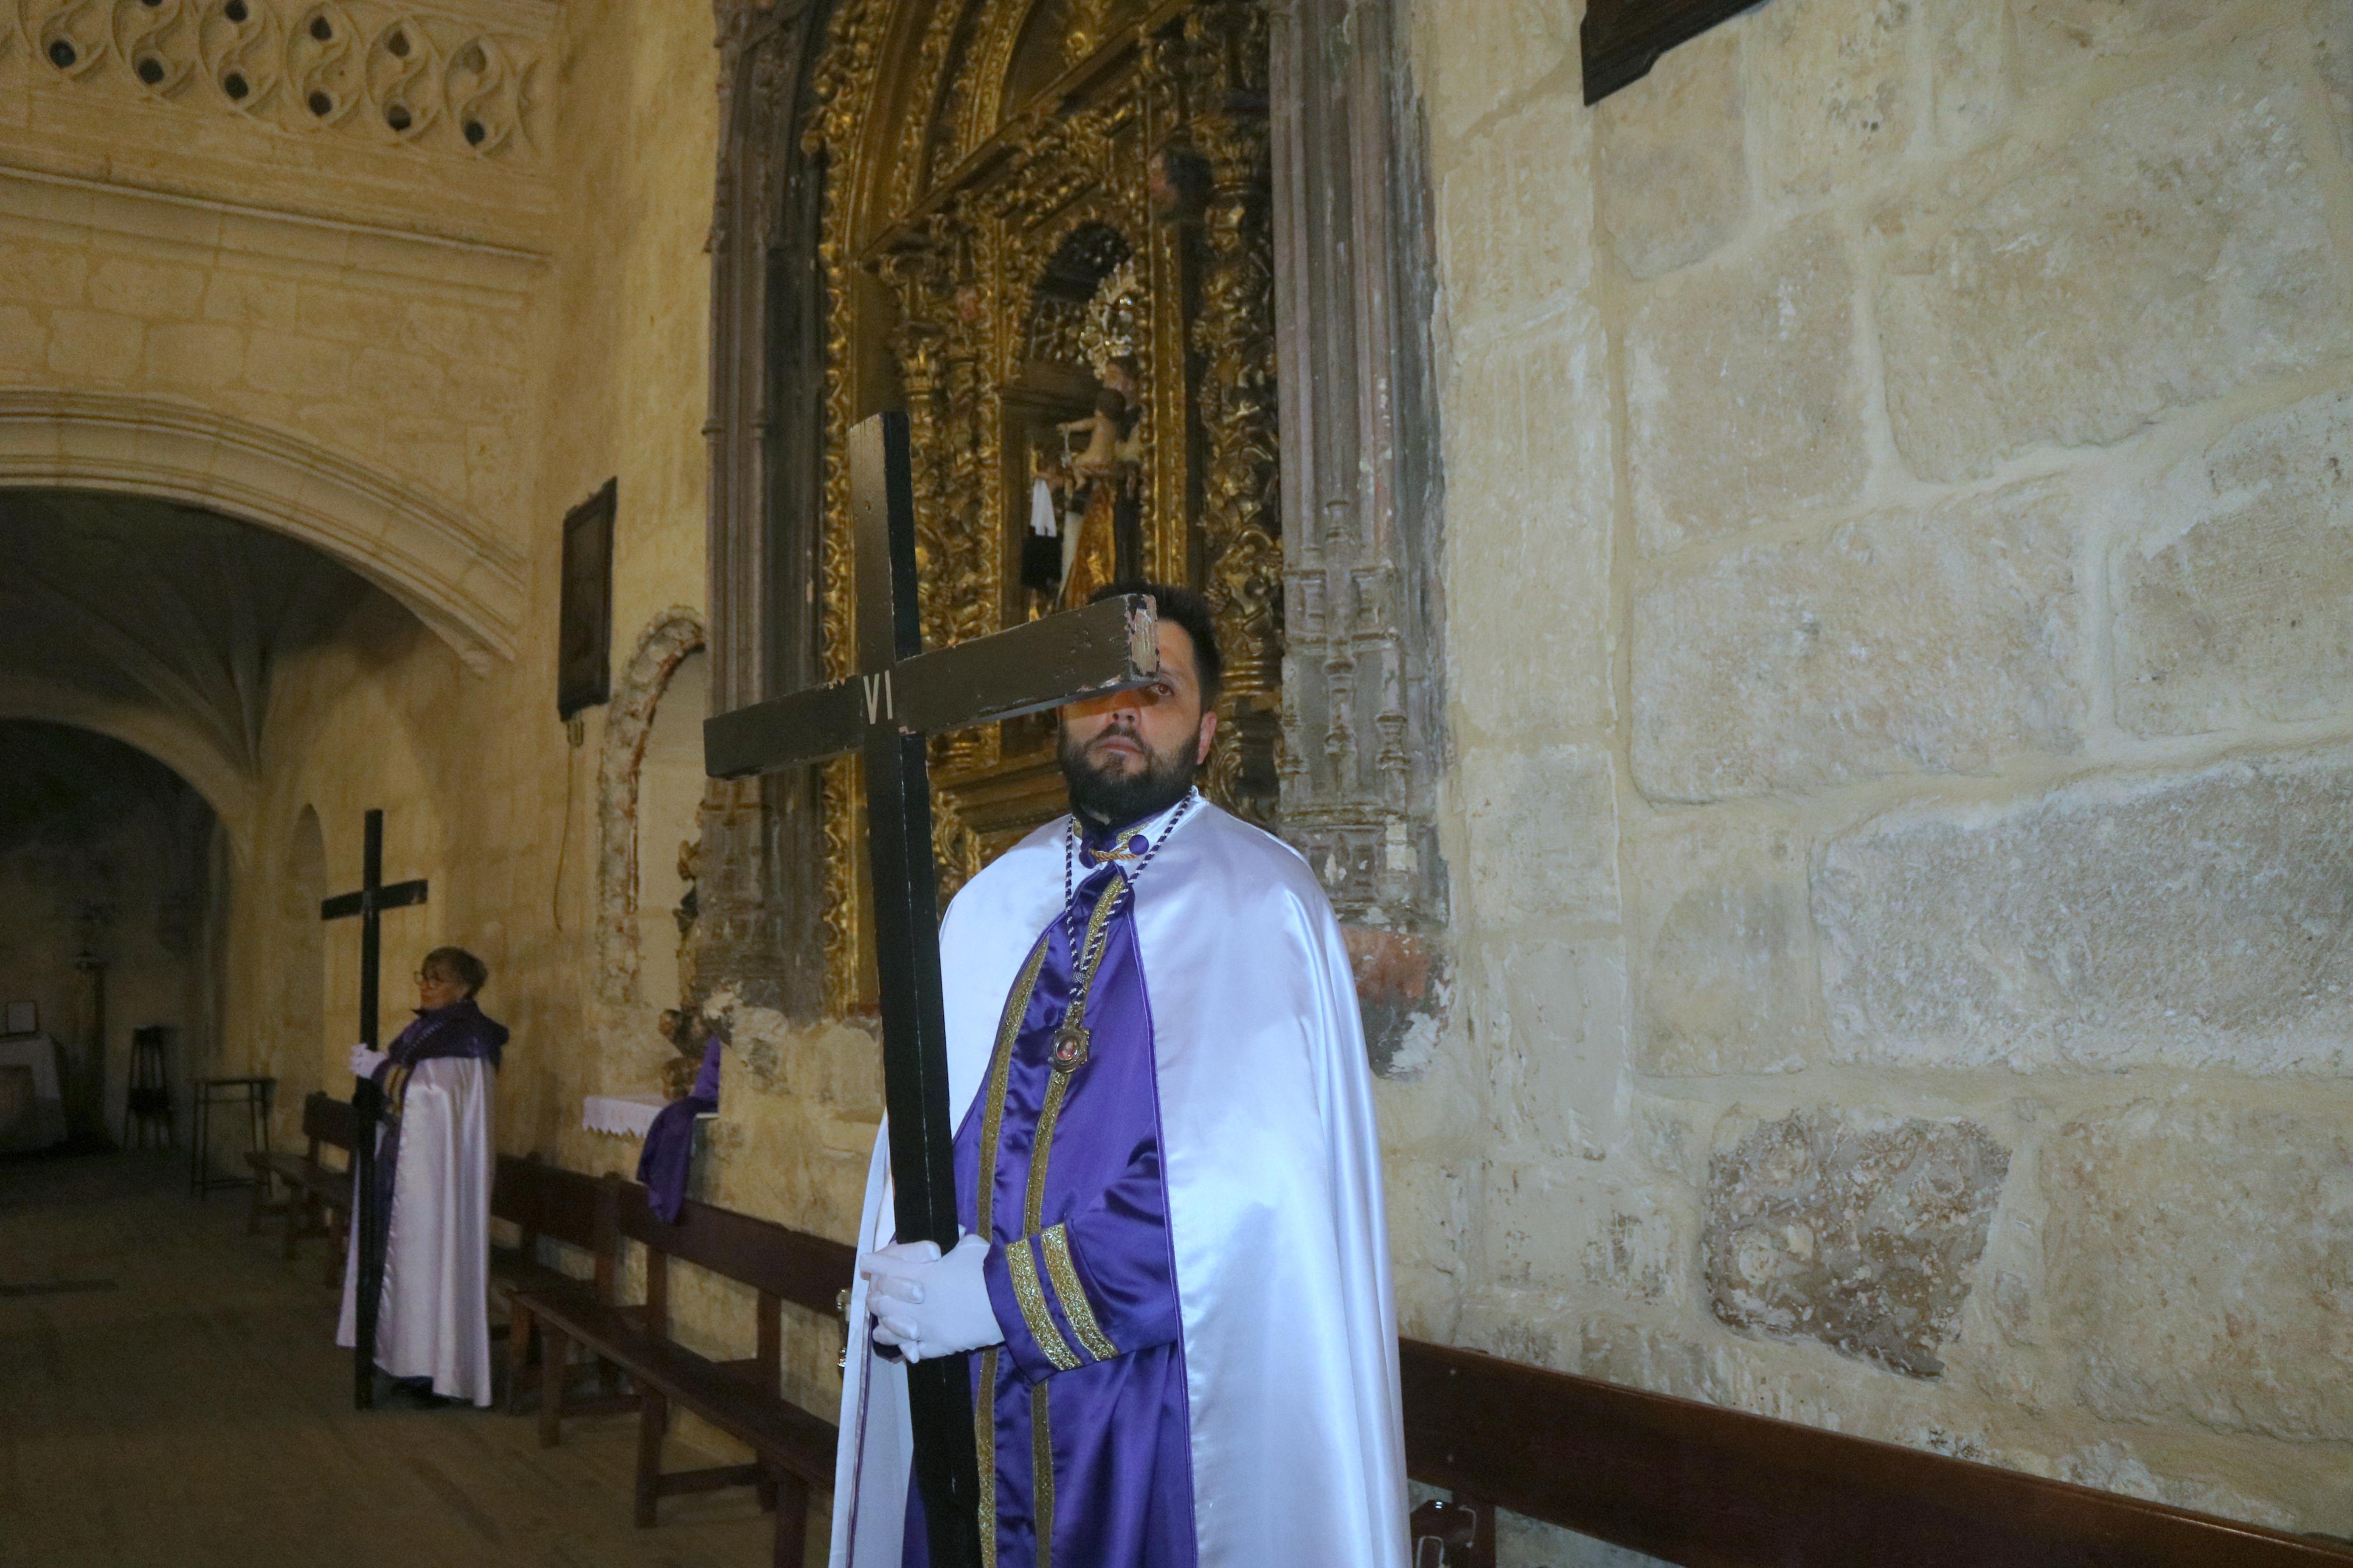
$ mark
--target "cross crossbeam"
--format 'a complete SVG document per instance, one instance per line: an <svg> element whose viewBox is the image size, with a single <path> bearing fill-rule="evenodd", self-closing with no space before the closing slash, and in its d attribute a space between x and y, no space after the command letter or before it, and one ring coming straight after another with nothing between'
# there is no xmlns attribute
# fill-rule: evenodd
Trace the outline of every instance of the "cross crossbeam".
<svg viewBox="0 0 2353 1568"><path fill-rule="evenodd" d="M354 1237L359 1258L355 1279L354 1406L364 1410L373 1406L375 1351L388 1216L375 1199L375 1131L383 1111L382 1092L373 1081L360 1080L353 1096L355 1129L353 1151ZM372 1048L379 1043L380 917L384 910L426 903L429 885L422 879L387 885L382 881L383 811L370 808L364 818L363 886L358 889L322 900L321 920L361 918L359 1029L361 1041Z"/></svg>
<svg viewBox="0 0 2353 1568"><path fill-rule="evenodd" d="M1156 626L1148 596L1130 595L927 654L922 650L906 416L892 412L870 417L850 434L859 675L713 717L705 723L706 771L718 777L743 776L857 750L863 757L896 1237L953 1247L958 1236L955 1190L926 745L930 735L1142 686L1158 676ZM909 1369L917 1483L922 1489L934 1568L979 1568L978 1487L967 1358L930 1359Z"/></svg>

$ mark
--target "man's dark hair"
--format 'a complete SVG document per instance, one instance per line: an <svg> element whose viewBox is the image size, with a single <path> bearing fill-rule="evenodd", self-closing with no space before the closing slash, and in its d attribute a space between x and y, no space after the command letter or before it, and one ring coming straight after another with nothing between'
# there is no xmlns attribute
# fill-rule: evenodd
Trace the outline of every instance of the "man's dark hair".
<svg viewBox="0 0 2353 1568"><path fill-rule="evenodd" d="M468 951L455 946L444 946L434 949L426 955L420 966L421 970L428 975L457 982L466 986L469 997L476 994L487 982L489 972L483 962Z"/></svg>
<svg viewBox="0 0 2353 1568"><path fill-rule="evenodd" d="M1158 618L1173 623L1187 632L1193 647L1203 711L1214 708L1222 686L1222 661L1209 609L1205 598L1189 587L1145 581L1129 581L1109 584L1090 595L1090 604L1128 594L1143 594L1153 597Z"/></svg>

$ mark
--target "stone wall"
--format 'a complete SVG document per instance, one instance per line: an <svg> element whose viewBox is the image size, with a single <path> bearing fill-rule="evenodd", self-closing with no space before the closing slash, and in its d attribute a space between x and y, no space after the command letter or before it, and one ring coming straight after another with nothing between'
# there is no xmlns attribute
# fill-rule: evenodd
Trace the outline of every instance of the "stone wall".
<svg viewBox="0 0 2353 1568"><path fill-rule="evenodd" d="M1580 102L1575 0L1421 6L1417 69L1429 92L1440 227L1453 770L1447 831L1460 992L1455 1025L1419 1081L1383 1086L1396 1255L1407 1330L1609 1378L2300 1529L2352 1533L2353 1345L2353 8L2337 0L2138 6L2103 0L1775 0L1669 55L1651 77L1592 110ZM1521 1563L1588 1560L1579 1544L1529 1528L1505 1544Z"/></svg>

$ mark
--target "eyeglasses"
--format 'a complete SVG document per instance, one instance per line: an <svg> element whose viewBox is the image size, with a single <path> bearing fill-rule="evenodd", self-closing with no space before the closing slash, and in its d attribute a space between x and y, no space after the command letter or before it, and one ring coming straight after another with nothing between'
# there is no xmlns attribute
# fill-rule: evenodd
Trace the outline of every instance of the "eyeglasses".
<svg viewBox="0 0 2353 1568"><path fill-rule="evenodd" d="M445 977L428 973L421 970L413 973L412 979L414 984L421 987L427 984L448 984Z"/></svg>

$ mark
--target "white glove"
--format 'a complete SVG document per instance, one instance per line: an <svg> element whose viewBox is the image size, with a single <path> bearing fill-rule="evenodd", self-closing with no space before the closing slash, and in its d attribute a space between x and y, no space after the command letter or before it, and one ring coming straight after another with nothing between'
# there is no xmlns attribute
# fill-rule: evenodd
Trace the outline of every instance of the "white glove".
<svg viewBox="0 0 2353 1568"><path fill-rule="evenodd" d="M349 1059L351 1069L356 1077L362 1079L372 1079L378 1068L389 1059L387 1054L375 1049L364 1044L355 1044L352 1047Z"/></svg>
<svg viewBox="0 0 2353 1568"><path fill-rule="evenodd" d="M995 1346L1005 1342L987 1287L984 1267L991 1244L968 1232L944 1258L931 1242L894 1244L860 1258L860 1273L871 1282L867 1307L875 1322L875 1342L898 1348L909 1363Z"/></svg>

